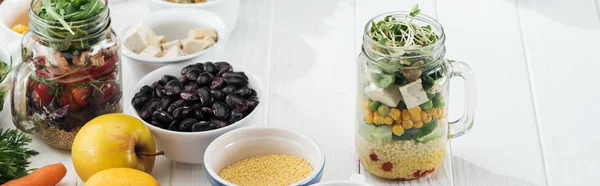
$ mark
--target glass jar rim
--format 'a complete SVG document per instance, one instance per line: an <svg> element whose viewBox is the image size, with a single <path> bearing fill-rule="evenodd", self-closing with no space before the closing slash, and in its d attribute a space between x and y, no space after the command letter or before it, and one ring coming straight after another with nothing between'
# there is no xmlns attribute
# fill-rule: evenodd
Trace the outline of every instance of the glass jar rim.
<svg viewBox="0 0 600 186"><path fill-rule="evenodd" d="M435 52L441 48L445 48L441 46L443 46L445 42L445 35L444 30L441 24L434 18L430 16L424 14L420 14L414 17L415 20L421 21L430 25L437 30L439 30L439 39L432 44L424 47L420 47L416 48L412 46L404 47L406 46L398 47L386 46L376 41L370 37L370 30L371 26L375 21L384 19L387 16L400 17L404 18L411 13L407 11L395 11L393 12L389 12L380 14L374 17L368 21L364 28L363 38L363 42L371 44L383 49L394 50L403 50L408 52L415 51L420 51L427 50L431 49L430 52ZM428 54L421 55L415 56L409 56L412 57L421 57Z"/></svg>

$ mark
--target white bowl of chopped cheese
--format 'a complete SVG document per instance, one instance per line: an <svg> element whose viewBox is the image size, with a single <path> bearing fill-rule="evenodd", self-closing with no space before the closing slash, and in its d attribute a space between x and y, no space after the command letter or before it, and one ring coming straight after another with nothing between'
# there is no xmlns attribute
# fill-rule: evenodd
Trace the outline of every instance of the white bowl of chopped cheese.
<svg viewBox="0 0 600 186"><path fill-rule="evenodd" d="M4 0L4 2L0 4L0 41L2 41L3 45L0 45L0 47L5 47L13 41L15 40L19 40L26 31L28 31L28 21L29 23L28 11L30 6L31 0Z"/></svg>
<svg viewBox="0 0 600 186"><path fill-rule="evenodd" d="M240 0L149 0L150 4L150 8L153 10L157 10L173 8L188 8L205 10L216 14L224 19L226 23L228 28L231 28L230 32L235 28L239 13Z"/></svg>
<svg viewBox="0 0 600 186"><path fill-rule="evenodd" d="M188 9L168 9L154 12L140 22L132 23L119 32L119 37L121 41L123 54L132 61L149 64L158 64L162 65L169 64L187 62L197 59L221 59L224 52L224 45L228 38L228 28L222 18L208 11Z"/></svg>
<svg viewBox="0 0 600 186"><path fill-rule="evenodd" d="M204 155L204 163L208 179L211 185L302 185L311 185L320 182L325 164L325 160L324 153L316 142L302 133L287 128L260 126L254 126L237 129L224 134L214 140L208 147Z"/></svg>

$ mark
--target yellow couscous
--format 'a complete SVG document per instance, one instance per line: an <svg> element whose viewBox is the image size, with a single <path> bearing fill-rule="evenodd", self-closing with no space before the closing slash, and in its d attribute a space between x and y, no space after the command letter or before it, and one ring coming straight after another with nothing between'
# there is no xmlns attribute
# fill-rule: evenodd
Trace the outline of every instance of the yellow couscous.
<svg viewBox="0 0 600 186"><path fill-rule="evenodd" d="M281 154L270 154L268 155L258 156L247 158L228 166L219 172L220 177L230 182L240 186L280 186L289 185L299 181L305 178L313 172L313 168L311 167L309 162L300 157Z"/></svg>
<svg viewBox="0 0 600 186"><path fill-rule="evenodd" d="M14 32L18 32L16 33L22 34L26 33L29 29L29 27L27 25L17 24L13 26L12 29Z"/></svg>

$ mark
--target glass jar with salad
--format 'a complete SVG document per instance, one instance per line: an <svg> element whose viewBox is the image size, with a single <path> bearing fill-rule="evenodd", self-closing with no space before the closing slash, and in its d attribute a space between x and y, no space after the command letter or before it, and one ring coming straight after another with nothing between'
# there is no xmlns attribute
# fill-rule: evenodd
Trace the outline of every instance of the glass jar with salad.
<svg viewBox="0 0 600 186"><path fill-rule="evenodd" d="M423 177L433 172L442 165L446 155L447 139L465 134L473 123L475 93L474 77L468 65L464 63L445 59L445 37L442 26L431 17L419 14L418 6L414 6L411 12L395 12L379 15L369 21L365 28L361 53L358 58L358 94L356 146L361 163L371 174L382 178L400 180L411 180ZM465 81L465 114L457 121L448 122L448 82L451 77L462 77Z"/></svg>
<svg viewBox="0 0 600 186"><path fill-rule="evenodd" d="M122 112L122 93L120 63L119 42L111 28L111 21L106 0L35 0L31 2L29 30L22 38L22 52L23 62L17 66L13 75L11 87L11 106L14 124L22 131L35 134L52 147L66 150L70 149L74 138L78 130L86 123L97 116L109 113Z"/></svg>

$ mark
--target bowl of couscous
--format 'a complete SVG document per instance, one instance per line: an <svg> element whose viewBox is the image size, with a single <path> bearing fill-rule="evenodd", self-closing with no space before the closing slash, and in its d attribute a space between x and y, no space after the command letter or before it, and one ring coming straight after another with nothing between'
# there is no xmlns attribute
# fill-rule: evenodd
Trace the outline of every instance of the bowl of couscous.
<svg viewBox="0 0 600 186"><path fill-rule="evenodd" d="M257 185L296 185L301 186L314 184L320 182L325 164L325 160L324 153L316 142L305 135L296 131L289 129L277 127L256 126L237 129L229 132L215 139L208 147L204 156L204 163L208 179L211 185L215 186L234 185L244 186Z"/></svg>
<svg viewBox="0 0 600 186"><path fill-rule="evenodd" d="M28 23L29 21L28 12L30 5L31 0L5 0L0 6L0 39L4 45L8 45L13 41L21 38L24 33L28 31ZM0 46L1 47L7 47L5 46Z"/></svg>

